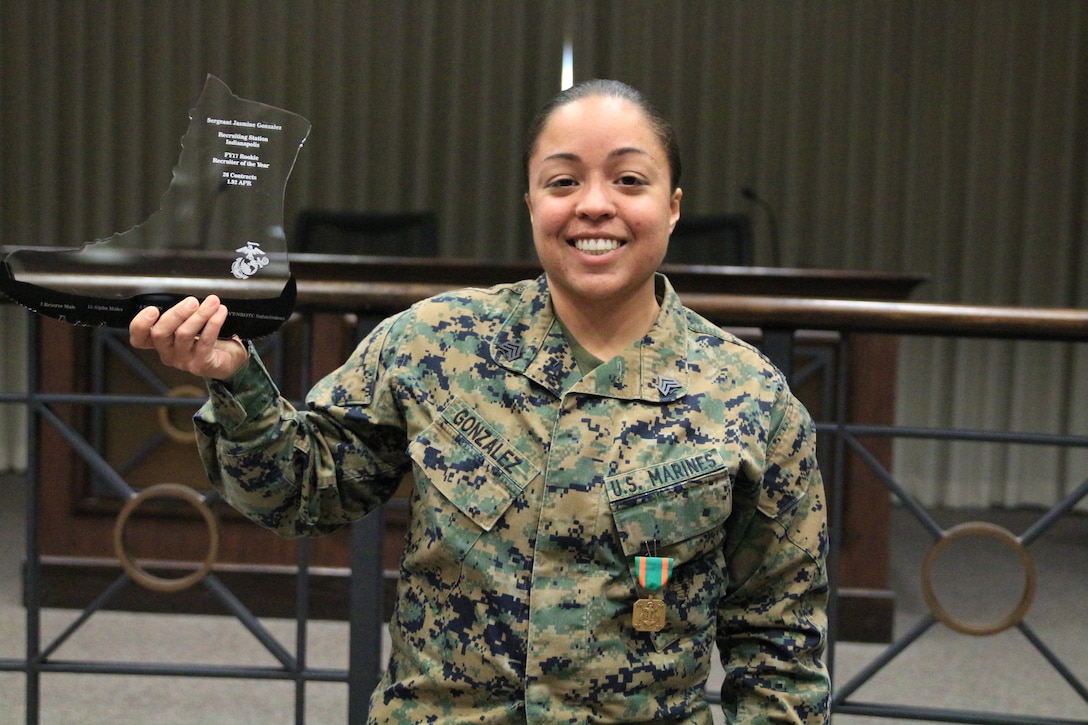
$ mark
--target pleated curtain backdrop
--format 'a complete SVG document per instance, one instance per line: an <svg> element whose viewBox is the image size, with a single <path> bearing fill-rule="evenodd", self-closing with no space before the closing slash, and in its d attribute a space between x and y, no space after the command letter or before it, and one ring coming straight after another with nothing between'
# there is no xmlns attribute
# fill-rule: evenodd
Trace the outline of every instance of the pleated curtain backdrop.
<svg viewBox="0 0 1088 725"><path fill-rule="evenodd" d="M25 330L26 326L25 313L20 309L7 305L0 304L0 341L3 347L0 351L0 393L17 393L25 391L26 369L24 352L26 348ZM24 406L12 404L0 404L0 472L25 470L27 463L26 412Z"/></svg>
<svg viewBox="0 0 1088 725"><path fill-rule="evenodd" d="M532 245L511 233L524 228L520 158L521 133L537 107L558 88L564 21L543 3L326 0L319 3L268 0L180 2L134 2L5 0L0 53L2 90L4 243L74 245L134 226L155 210L169 183L188 117L208 72L218 76L239 96L281 106L307 117L314 125L289 182L286 200L288 224L301 206L378 211L435 210L442 219L442 250L462 256L529 256Z"/></svg>
<svg viewBox="0 0 1088 725"><path fill-rule="evenodd" d="M4 0L0 51L0 244L76 244L130 227L150 215L168 184L189 109L209 71L223 79L237 94L290 108L315 125L287 189L288 220L301 207L392 211L432 209L439 213L442 254L512 260L531 256L520 166L521 133L537 106L558 89L563 41L573 41L575 78L618 77L643 89L678 123L684 155L684 213L751 212L756 223L758 264L899 271L931 275L916 299L971 303L1074 307L1085 305L1084 223L1088 194L1088 5L1078 0L829 0L545 1L382 2L378 0L126 2ZM907 338L902 346L898 417L903 423L1085 433L1088 358L1073 346L1036 343L960 342ZM1088 456L1046 450L911 442L896 445L896 473L928 502L967 505L1047 503L1088 476ZM21 353L11 313L4 313L0 362L6 386ZM767 216L739 193L750 186L776 210L779 252L774 251Z"/></svg>

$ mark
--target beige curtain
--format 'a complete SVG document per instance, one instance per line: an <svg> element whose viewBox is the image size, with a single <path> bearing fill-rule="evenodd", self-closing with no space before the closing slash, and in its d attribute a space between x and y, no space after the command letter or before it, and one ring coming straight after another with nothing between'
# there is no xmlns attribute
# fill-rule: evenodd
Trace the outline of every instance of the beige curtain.
<svg viewBox="0 0 1088 725"><path fill-rule="evenodd" d="M443 254L515 259L531 255L519 167L521 133L536 107L558 88L562 40L572 38L576 78L616 76L642 88L678 123L684 152L684 212L751 211L756 222L759 264L775 259L767 215L739 193L750 186L775 209L783 265L929 273L916 299L985 304L1084 306L1088 259L1083 249L1088 190L1088 5L1080 0L706 0L383 2L378 0L143 2L5 0L0 44L0 244L76 244L132 226L152 212L168 183L189 108L207 72L218 74L237 94L291 108L315 124L287 191L288 220L299 207L439 211ZM902 423L1088 433L1086 352L1070 345L909 339L903 342L898 413ZM1088 476L1088 456L1026 447L901 443L896 448L896 472L929 502L962 505L1047 503ZM20 352L4 317L2 362L6 373Z"/></svg>
<svg viewBox="0 0 1088 725"><path fill-rule="evenodd" d="M0 355L0 393L25 393L26 370L23 352L26 348L26 313L21 309L8 305L0 305L0 339L3 345L3 351ZM26 415L25 406L14 404L0 404L0 472L25 470L27 462Z"/></svg>
<svg viewBox="0 0 1088 725"><path fill-rule="evenodd" d="M3 244L75 245L131 227L153 213L168 185L191 109L209 72L218 76L240 96L281 106L307 117L314 126L293 173L286 195L288 226L300 206L391 211L429 209L440 213L443 250L450 255L519 257L532 253L524 231L520 154L521 133L536 108L558 89L564 22L557 3L326 0L317 4L280 0L107 2L103 0L5 0L0 50L3 139Z"/></svg>

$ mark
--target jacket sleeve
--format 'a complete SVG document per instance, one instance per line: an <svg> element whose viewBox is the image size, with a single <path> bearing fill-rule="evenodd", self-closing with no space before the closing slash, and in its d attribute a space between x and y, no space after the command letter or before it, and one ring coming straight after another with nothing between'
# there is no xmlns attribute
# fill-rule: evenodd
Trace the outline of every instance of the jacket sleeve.
<svg viewBox="0 0 1088 725"><path fill-rule="evenodd" d="M365 515L389 499L409 469L403 420L384 373L391 321L384 322L369 335L342 367L319 382L307 397L307 410L298 410L281 396L252 346L249 362L227 382L207 381L211 398L195 418L200 456L211 482L229 504L255 522L285 537L317 535L333 531Z"/></svg>
<svg viewBox="0 0 1088 725"><path fill-rule="evenodd" d="M790 722L810 725L829 722L830 683L824 656L826 643L828 582L826 569L827 520L821 475L815 457L815 428L805 408L783 387L771 422L766 461L761 480L737 480L734 492L734 511L727 524L726 551L728 586L720 606L717 642L726 674L721 697L727 721L749 725Z"/></svg>

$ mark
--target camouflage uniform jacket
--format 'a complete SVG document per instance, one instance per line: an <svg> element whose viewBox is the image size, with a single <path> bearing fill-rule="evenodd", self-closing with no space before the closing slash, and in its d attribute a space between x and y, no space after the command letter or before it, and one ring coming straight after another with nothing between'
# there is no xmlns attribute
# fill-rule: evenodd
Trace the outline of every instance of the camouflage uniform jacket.
<svg viewBox="0 0 1088 725"><path fill-rule="evenodd" d="M197 418L202 456L212 480L231 504L259 523L289 537L325 533L360 517L389 498L408 469L416 479L396 605L391 624L392 656L370 706L373 723L712 723L704 691L715 641L726 671L722 705L731 723L826 722L828 681L822 658L826 623L826 518L811 421L776 369L757 351L684 308L664 276L657 277L662 307L653 329L625 352L582 377L552 312L545 279L441 294L379 324L344 364L310 391L307 411L296 411L280 397L258 361L243 368L227 385L211 384L212 398ZM631 610L643 592L633 570L636 554L674 558L673 576L657 594L667 608L666 627L656 634L634 631Z"/></svg>

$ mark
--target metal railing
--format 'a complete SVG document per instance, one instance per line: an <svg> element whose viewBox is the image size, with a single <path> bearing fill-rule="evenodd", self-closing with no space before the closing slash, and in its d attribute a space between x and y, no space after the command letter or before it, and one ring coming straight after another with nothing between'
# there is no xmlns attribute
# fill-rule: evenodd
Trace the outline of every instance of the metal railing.
<svg viewBox="0 0 1088 725"><path fill-rule="evenodd" d="M65 673L293 681L295 693L295 722L305 723L306 684L312 682L340 682L348 685L352 723L365 721L367 697L376 684L381 641L371 612L380 611L381 598L360 582L381 580L381 565L365 555L381 544L381 515L361 522L352 531L353 570L357 573L351 587L349 614L351 665L342 669L311 667L307 662L310 581L309 544L304 538L297 542L294 647L288 647L235 595L214 570L218 526L210 507L219 499L215 491L198 492L180 484L160 484L137 491L126 482L122 466L111 465L102 454L100 411L111 406L193 407L203 403L203 398L172 397L150 371L142 370L144 380L162 392L153 396L105 393L99 358L92 367L92 389L88 392L44 393L39 383L40 355L38 319L28 315L28 376L26 393L0 393L0 403L22 403L28 408L28 489L25 523L26 548L23 581L26 645L23 659L0 658L0 672L22 672L25 676L25 708L27 725L39 723L43 675ZM45 642L42 632L42 561L39 524L42 512L38 474L41 451L39 424L55 430L91 470L99 493L125 501L115 528L115 542L122 569L114 581L103 590L59 634ZM273 666L214 665L62 659L55 653L97 613L109 608L120 592L133 583L166 595L199 584L254 637L278 664ZM174 578L153 574L124 551L123 531L127 517L143 500L157 496L187 501L205 517L213 544L204 564L186 576ZM80 430L54 411L54 405L90 406L92 423L87 431ZM124 356L126 347L111 331L95 331L95 358L104 346ZM304 367L299 372L304 379L309 371Z"/></svg>
<svg viewBox="0 0 1088 725"><path fill-rule="evenodd" d="M274 666L210 666L63 660L55 656L59 646L96 612L106 607L121 588L134 581L145 585L139 567L125 569L58 637L43 643L41 621L39 522L42 511L36 477L39 461L38 424L51 425L84 458L108 488L137 506L137 493L105 462L96 446L52 410L59 404L189 406L200 403L198 399L89 393L46 393L39 390L38 325L29 315L27 392L0 395L0 403L20 403L28 407L29 483L26 517L26 650L24 658L0 659L0 671L19 671L26 676L26 723L38 723L42 676L63 672L289 680L295 683L295 722L304 723L307 682L341 682L349 688L347 723L365 723L368 698L379 678L383 592L371 584L382 580L381 551L383 524L380 512L356 524L352 529L348 667L341 669L312 668L306 661L309 549L303 541L297 560L295 654L277 640L216 575L209 565L198 579L278 661ZM837 333L837 351L827 363L835 365L837 403L833 418L818 421L818 430L833 440L835 465L828 478L832 495L832 563L836 561L842 513L845 459L848 454L860 458L933 538L936 549L955 538L972 535L993 536L1005 541L1032 567L1026 548L1088 495L1088 480L1067 496L1020 535L980 528L944 530L865 446L865 439L892 437L1066 446L1088 449L1088 436L1021 434L999 431L928 429L864 425L847 421L845 401L850 382L845 365L852 336L863 333L1088 342L1088 313L1072 310L1048 310L719 295L684 295L687 305L721 325L760 329L764 350L786 371L800 376L811 371L793 369L799 331L821 330ZM1025 715L1002 715L855 701L857 689L938 623L982 637L993 632L972 632L937 606L852 679L836 686L832 709L837 713L878 717L970 723L1051 723L1072 722ZM431 286L371 284L302 299L307 313L351 309L379 317L444 288ZM1001 629L1016 628L1088 705L1088 689L1027 622L1031 599L1001 625ZM190 502L198 510L213 503L214 492ZM830 658L834 662L835 640L833 631ZM833 586L832 611L836 608L837 592Z"/></svg>
<svg viewBox="0 0 1088 725"><path fill-rule="evenodd" d="M928 611L849 681L835 682L832 713L879 718L1001 725L1070 725L1087 721L1045 717L1027 713L1001 713L855 700L858 691L934 626L941 625L966 636L987 637L1015 628L1083 702L1088 715L1088 688L1027 620L1037 590L1036 564L1027 548L1088 496L1088 478L1044 512L1019 536L1003 527L976 520L945 529L865 444L863 439L888 438L1025 445L1088 449L1088 436L963 429L858 424L848 421L846 399L850 383L845 370L851 336L861 333L1088 343L1088 313L1072 310L1008 308L908 303L764 298L706 299L693 304L713 318L774 330L773 346L763 350L789 371L794 335L801 329L834 330L842 335L837 354L838 380L835 419L816 422L818 431L832 438L834 467L831 474L832 572L836 567L842 531L847 452L857 457L934 540L919 574ZM965 621L950 613L933 591L933 563L947 546L966 537L984 537L997 540L1015 552L1026 574L1023 593L1013 610L997 621L982 624ZM838 590L833 573L830 611L832 623L836 620ZM834 671L836 641L834 627L830 637L829 660Z"/></svg>

